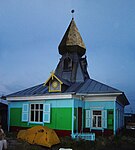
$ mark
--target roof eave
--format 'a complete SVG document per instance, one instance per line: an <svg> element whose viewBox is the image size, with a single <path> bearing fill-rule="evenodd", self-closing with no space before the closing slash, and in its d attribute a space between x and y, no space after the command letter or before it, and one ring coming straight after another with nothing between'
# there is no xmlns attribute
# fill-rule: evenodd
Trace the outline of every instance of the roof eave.
<svg viewBox="0 0 135 150"><path fill-rule="evenodd" d="M19 101L34 100L40 100L55 99L59 99L72 98L74 93L75 92L70 92L72 93L57 93L49 94L49 93L44 95L40 95L28 96L19 96L7 97L7 101Z"/></svg>
<svg viewBox="0 0 135 150"><path fill-rule="evenodd" d="M118 93L76 93L76 95L89 96L117 96L122 94L122 92Z"/></svg>
<svg viewBox="0 0 135 150"><path fill-rule="evenodd" d="M122 94L118 96L118 100L125 106L130 104L125 94L124 93L123 91Z"/></svg>

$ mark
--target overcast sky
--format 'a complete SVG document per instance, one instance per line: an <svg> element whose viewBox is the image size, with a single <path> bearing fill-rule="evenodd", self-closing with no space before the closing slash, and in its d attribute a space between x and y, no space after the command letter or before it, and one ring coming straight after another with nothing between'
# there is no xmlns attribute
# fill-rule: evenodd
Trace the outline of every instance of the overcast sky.
<svg viewBox="0 0 135 150"><path fill-rule="evenodd" d="M126 95L131 104L131 105L127 107L128 111L132 111L135 112L135 43L135 0L56 0L0 0L0 95L4 94L5 95L45 82L50 75L50 72L55 69L61 56L58 54L58 46L72 18L71 11L73 9L75 10L74 19L85 44L87 49L86 56L87 54L88 70L91 78L111 86L125 92Z"/></svg>

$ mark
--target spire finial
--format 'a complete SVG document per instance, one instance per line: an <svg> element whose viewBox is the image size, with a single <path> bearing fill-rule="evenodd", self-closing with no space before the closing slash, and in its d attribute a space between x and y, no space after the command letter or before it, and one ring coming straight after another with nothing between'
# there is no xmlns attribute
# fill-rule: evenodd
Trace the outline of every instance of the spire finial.
<svg viewBox="0 0 135 150"><path fill-rule="evenodd" d="M72 15L72 19L74 19L74 12L75 12L73 8L71 11Z"/></svg>

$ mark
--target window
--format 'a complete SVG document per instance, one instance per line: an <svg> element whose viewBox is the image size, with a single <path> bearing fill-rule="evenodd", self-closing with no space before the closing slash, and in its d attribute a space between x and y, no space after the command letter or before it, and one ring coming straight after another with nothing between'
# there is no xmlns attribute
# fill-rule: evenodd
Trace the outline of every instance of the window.
<svg viewBox="0 0 135 150"><path fill-rule="evenodd" d="M44 123L42 122L46 123L50 123L51 115L51 109L50 104L30 104L30 105L26 103L24 103L22 107L22 122L33 122L33 123L35 122Z"/></svg>
<svg viewBox="0 0 135 150"><path fill-rule="evenodd" d="M85 127L87 128L91 128L89 129L95 128L93 129L97 128L101 129L102 128L106 129L107 127L107 120L108 122L107 117L107 110L100 109L100 110L91 109L87 109L85 113Z"/></svg>
<svg viewBox="0 0 135 150"><path fill-rule="evenodd" d="M31 104L30 107L30 121L33 122L43 122L43 104Z"/></svg>
<svg viewBox="0 0 135 150"><path fill-rule="evenodd" d="M49 85L49 92L60 92L61 90L61 84L58 80L54 79L52 80L50 80Z"/></svg>
<svg viewBox="0 0 135 150"><path fill-rule="evenodd" d="M101 128L102 126L102 111L98 110L94 110L93 113L93 119L92 126L96 128Z"/></svg>
<svg viewBox="0 0 135 150"><path fill-rule="evenodd" d="M64 71L70 71L72 68L72 60L68 57L69 58L65 58L64 63Z"/></svg>

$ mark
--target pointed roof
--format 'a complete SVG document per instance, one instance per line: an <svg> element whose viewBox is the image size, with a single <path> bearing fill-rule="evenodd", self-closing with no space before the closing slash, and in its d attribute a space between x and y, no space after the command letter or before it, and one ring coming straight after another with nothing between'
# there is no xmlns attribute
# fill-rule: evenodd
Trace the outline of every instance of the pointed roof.
<svg viewBox="0 0 135 150"><path fill-rule="evenodd" d="M62 39L61 44L60 42L58 49L59 47L59 52L62 56L65 53L77 52L80 56L83 56L85 54L86 50L86 48L81 36L75 23L74 18L72 18L72 19L65 33L65 34Z"/></svg>

